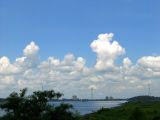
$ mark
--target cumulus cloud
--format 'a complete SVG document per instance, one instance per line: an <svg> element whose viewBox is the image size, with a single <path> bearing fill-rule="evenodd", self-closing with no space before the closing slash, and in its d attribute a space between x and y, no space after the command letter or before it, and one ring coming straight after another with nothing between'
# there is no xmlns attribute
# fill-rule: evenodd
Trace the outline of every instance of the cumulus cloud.
<svg viewBox="0 0 160 120"><path fill-rule="evenodd" d="M28 45L27 45L25 49L23 51L24 55L27 56L32 56L38 54L39 50L39 48L33 41Z"/></svg>
<svg viewBox="0 0 160 120"><path fill-rule="evenodd" d="M19 66L21 66L21 68L27 68L25 69L32 68L33 68L37 66L39 62L39 54L38 56L39 50L39 46L37 45L32 41L33 42L29 42L31 43L29 44L24 48L23 53L24 56L21 57L16 59L16 64Z"/></svg>
<svg viewBox="0 0 160 120"><path fill-rule="evenodd" d="M4 57L0 58L0 74L9 74L16 73L18 70L15 66L11 64L9 58L8 59L5 55Z"/></svg>
<svg viewBox="0 0 160 120"><path fill-rule="evenodd" d="M123 66L126 67L126 68L131 66L132 65L132 61L127 57L128 58L124 58L123 61Z"/></svg>
<svg viewBox="0 0 160 120"><path fill-rule="evenodd" d="M158 70L159 72L160 68L160 56L145 56L143 57L138 60L138 64L141 66L146 67L144 68L149 68L154 70Z"/></svg>
<svg viewBox="0 0 160 120"><path fill-rule="evenodd" d="M124 54L125 53L125 49L121 46L119 44L117 41L112 41L113 35L113 33L108 33L110 34L105 33L107 34L102 34L98 35L98 39L93 41L90 46L92 48L93 52L95 52L97 56L96 65L95 63L95 68L98 70L104 70L109 67L113 67L114 65L114 63L117 57Z"/></svg>
<svg viewBox="0 0 160 120"><path fill-rule="evenodd" d="M64 58L62 60L53 56L49 56L46 60L42 61L39 58L39 53L40 47L33 42L30 43L24 48L22 56L18 57L14 62L10 62L9 58L4 56L0 58L0 85L1 95L5 96L9 93L15 90L26 87L33 91L42 89L42 85L46 89L54 89L63 93L66 97L70 98L73 94L77 94L80 98L90 98L90 93L89 89L93 89L96 94L95 97L97 96L103 98L106 96L110 95L119 97L124 96L130 96L142 94L147 94L146 90L149 83L153 89L158 89L151 94L158 95L158 92L156 92L159 88L158 84L160 84L159 77L160 79L160 56L145 56L138 59L137 63L133 64L131 60L127 57L123 58L122 65L116 65L115 62L119 56L125 55L125 50L117 41L113 40L113 33L98 35L98 38L91 43L90 46L93 52L96 53L96 62L94 66L88 67L86 64L87 60L80 56L78 57L71 53L64 55Z"/></svg>

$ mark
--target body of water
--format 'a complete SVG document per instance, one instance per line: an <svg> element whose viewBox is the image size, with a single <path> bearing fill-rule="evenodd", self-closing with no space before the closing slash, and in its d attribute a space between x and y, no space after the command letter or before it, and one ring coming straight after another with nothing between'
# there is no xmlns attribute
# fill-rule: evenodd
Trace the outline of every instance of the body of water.
<svg viewBox="0 0 160 120"><path fill-rule="evenodd" d="M95 112L100 109L103 108L109 108L116 107L122 104L123 103L127 102L125 101L62 101L64 102L60 101L53 101L55 102L51 102L49 103L53 105L57 105L57 106L62 103L65 103L73 105L74 109L74 111L77 111L82 115L90 113Z"/></svg>

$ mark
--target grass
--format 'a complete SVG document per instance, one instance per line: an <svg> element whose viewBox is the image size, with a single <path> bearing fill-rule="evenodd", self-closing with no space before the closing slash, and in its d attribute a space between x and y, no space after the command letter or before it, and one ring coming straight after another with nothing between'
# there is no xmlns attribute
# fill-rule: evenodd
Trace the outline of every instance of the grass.
<svg viewBox="0 0 160 120"><path fill-rule="evenodd" d="M125 103L121 106L114 108L109 109L107 108L103 108L100 110L94 113L93 113L80 117L79 120L160 120L160 101L151 101L149 102L129 102Z"/></svg>

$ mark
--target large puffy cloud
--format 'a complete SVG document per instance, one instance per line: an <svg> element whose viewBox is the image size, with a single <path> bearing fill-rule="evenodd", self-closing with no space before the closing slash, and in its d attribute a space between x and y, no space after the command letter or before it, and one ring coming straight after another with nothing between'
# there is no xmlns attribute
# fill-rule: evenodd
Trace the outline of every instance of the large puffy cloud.
<svg viewBox="0 0 160 120"><path fill-rule="evenodd" d="M6 57L0 57L0 85L1 95L5 96L6 95L14 90L26 87L31 91L38 90L42 89L42 85L44 89L54 89L63 93L68 98L75 94L82 98L90 98L90 91L89 89L93 88L94 90L95 98L103 98L106 96L110 96L112 95L118 97L124 96L125 97L142 94L147 94L146 90L149 83L151 86L151 91L154 87L153 95L158 95L159 86L160 82L158 79L160 78L160 56L146 56L138 59L136 64L133 64L131 60L127 57L124 58L121 65L114 65L117 58L125 53L125 49L116 41L112 41L113 35L111 32L110 34L102 34L98 35L98 39L93 41L90 46L97 56L95 65L90 67L86 66L86 60L82 57L76 57L73 53L66 54L62 60L50 55L45 61L40 61L39 56L39 46L32 42L25 47L23 51L23 55L15 60L13 63Z"/></svg>
<svg viewBox="0 0 160 120"><path fill-rule="evenodd" d="M24 48L23 52L23 56L19 58L16 59L15 64L19 69L23 70L21 69L25 70L23 69L33 68L37 66L39 62L39 56L38 54L39 50L39 46L37 45L32 41L33 42L29 42L31 43L29 44Z"/></svg>
<svg viewBox="0 0 160 120"><path fill-rule="evenodd" d="M90 46L92 48L93 52L95 52L97 55L97 60L95 66L96 69L99 70L104 70L109 67L113 67L114 65L114 63L117 57L124 54L125 53L125 49L121 46L119 44L117 41L112 41L113 35L113 33L108 33L110 34L105 33L107 34L102 34L98 35L98 39L93 41Z"/></svg>

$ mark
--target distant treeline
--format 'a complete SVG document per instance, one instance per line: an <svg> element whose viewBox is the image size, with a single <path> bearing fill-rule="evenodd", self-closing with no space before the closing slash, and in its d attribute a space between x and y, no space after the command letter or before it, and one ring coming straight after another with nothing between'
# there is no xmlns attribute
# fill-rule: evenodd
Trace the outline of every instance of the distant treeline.
<svg viewBox="0 0 160 120"><path fill-rule="evenodd" d="M138 96L130 98L129 97L128 101L160 101L160 97L148 96Z"/></svg>

